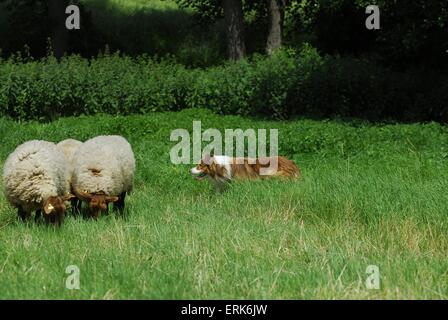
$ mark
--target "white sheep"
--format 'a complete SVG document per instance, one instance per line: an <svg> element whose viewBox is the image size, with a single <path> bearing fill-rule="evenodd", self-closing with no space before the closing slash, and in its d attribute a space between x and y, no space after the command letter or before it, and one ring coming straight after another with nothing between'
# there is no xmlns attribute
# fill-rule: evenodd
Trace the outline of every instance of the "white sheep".
<svg viewBox="0 0 448 320"><path fill-rule="evenodd" d="M73 160L74 155L79 147L82 145L82 142L74 139L67 139L58 143L57 146L60 147L69 163L71 164Z"/></svg>
<svg viewBox="0 0 448 320"><path fill-rule="evenodd" d="M63 152L65 156L69 169L69 175L70 185L73 174L73 161L74 155L79 147L82 145L82 142L74 139L67 139L58 143L57 145ZM80 211L80 208L81 204L79 199L74 198L71 202L72 212L74 214Z"/></svg>
<svg viewBox="0 0 448 320"><path fill-rule="evenodd" d="M74 197L70 193L68 166L63 153L55 144L50 142L37 140L33 140L24 143L16 148L8 157L4 165L3 176L3 180L6 197L10 203L18 209L19 216L24 220L30 217L32 212L36 211L36 221L43 211L47 222L53 222L60 225L64 217L66 209L65 202L70 200Z"/></svg>
<svg viewBox="0 0 448 320"><path fill-rule="evenodd" d="M89 203L90 212L93 217L98 218L101 212L107 212L109 203L114 203L114 207L123 213L126 194L132 191L135 169L135 161L134 154L130 145L127 140L120 136L98 136L83 143L76 152L74 158L74 172L72 182L72 188L75 195L79 198Z"/></svg>

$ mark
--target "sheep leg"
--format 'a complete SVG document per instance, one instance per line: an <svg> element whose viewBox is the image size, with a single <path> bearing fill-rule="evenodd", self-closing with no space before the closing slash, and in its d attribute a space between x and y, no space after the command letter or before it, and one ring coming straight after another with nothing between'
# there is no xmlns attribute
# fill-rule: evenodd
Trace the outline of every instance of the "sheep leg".
<svg viewBox="0 0 448 320"><path fill-rule="evenodd" d="M45 222L47 225L50 224L55 224L59 225L61 224L59 215L57 213L53 213L51 214L45 214L44 216Z"/></svg>
<svg viewBox="0 0 448 320"><path fill-rule="evenodd" d="M78 214L77 205L78 205L78 201L77 200L79 199L72 199L71 202L71 207L72 215L74 216Z"/></svg>
<svg viewBox="0 0 448 320"><path fill-rule="evenodd" d="M91 214L90 212L91 217L92 217L96 220L99 218L100 214L100 210L91 210Z"/></svg>
<svg viewBox="0 0 448 320"><path fill-rule="evenodd" d="M29 213L27 213L22 207L19 207L18 210L18 214L20 218L23 221L27 221L25 220L29 217Z"/></svg>
<svg viewBox="0 0 448 320"><path fill-rule="evenodd" d="M123 193L119 195L119 200L114 204L114 208L116 207L120 214L122 214L124 213L125 203L126 192Z"/></svg>
<svg viewBox="0 0 448 320"><path fill-rule="evenodd" d="M76 198L71 200L71 204L72 214L75 215L79 213L79 200Z"/></svg>
<svg viewBox="0 0 448 320"><path fill-rule="evenodd" d="M42 215L42 211L41 210L37 210L35 214L35 222L37 223L39 219L40 219Z"/></svg>
<svg viewBox="0 0 448 320"><path fill-rule="evenodd" d="M62 214L56 214L55 217L55 224L59 227L60 227L64 219L64 215Z"/></svg>

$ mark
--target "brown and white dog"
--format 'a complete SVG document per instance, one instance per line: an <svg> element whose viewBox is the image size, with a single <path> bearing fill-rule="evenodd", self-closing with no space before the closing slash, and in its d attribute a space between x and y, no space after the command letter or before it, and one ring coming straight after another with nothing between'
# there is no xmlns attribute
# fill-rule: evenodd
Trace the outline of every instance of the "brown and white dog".
<svg viewBox="0 0 448 320"><path fill-rule="evenodd" d="M214 156L206 155L197 166L191 169L191 173L197 180L201 180L207 177L215 186L218 191L222 190L226 183L235 180L244 180L263 179L275 177L289 178L294 179L300 177L300 171L295 162L280 156L274 157L267 157L254 159L250 158L237 158L226 156Z"/></svg>

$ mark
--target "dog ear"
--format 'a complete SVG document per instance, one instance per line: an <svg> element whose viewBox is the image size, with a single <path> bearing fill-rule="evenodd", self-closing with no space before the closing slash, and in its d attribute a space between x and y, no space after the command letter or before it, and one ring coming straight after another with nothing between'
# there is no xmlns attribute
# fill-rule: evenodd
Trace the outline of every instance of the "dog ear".
<svg viewBox="0 0 448 320"><path fill-rule="evenodd" d="M210 165L212 163L213 155L207 154L203 156L205 157L204 158L203 160L205 164Z"/></svg>

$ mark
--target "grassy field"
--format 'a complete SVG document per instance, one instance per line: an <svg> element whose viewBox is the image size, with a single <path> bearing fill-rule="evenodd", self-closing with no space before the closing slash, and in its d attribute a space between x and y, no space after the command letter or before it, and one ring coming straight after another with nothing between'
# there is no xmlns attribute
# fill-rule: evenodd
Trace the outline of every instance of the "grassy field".
<svg viewBox="0 0 448 320"><path fill-rule="evenodd" d="M48 124L15 122L0 118L0 164L19 143L32 139L57 141L70 137L84 140L99 134L122 134L133 144L138 164L134 192L129 198L126 220L115 215L102 216L98 221L69 217L60 229L18 221L15 211L7 204L1 190L0 207L0 298L111 299L180 299L200 298L307 299L448 298L448 192L448 128L437 124L391 125L373 125L357 122L299 120L291 122L274 122L215 115L205 111L187 110L179 113L161 113L124 117L102 116L62 119ZM188 173L189 165L174 166L169 160L169 150L176 144L169 140L171 130L178 128L192 129L192 120L202 120L202 128L279 128L280 153L294 158L303 171L303 180L295 182L266 181L233 184L224 194L215 194L208 182L193 180ZM70 264L80 267L80 290L65 289L66 269ZM369 265L379 266L381 289L365 289L366 269Z"/></svg>

